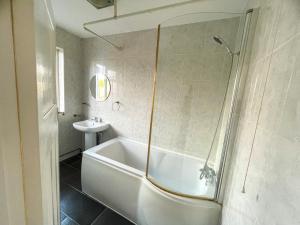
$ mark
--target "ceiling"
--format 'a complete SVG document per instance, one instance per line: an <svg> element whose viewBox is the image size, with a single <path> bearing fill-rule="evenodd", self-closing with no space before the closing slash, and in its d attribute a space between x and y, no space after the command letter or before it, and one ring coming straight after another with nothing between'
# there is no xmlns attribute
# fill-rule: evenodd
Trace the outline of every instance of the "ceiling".
<svg viewBox="0 0 300 225"><path fill-rule="evenodd" d="M117 0L117 10L118 16L139 11L162 7L163 9L124 18L110 20L88 26L89 28L101 35L108 35L156 28L159 23L173 17L185 14L199 12L226 12L241 13L245 8L248 0L201 0L186 4L183 4L171 7L164 7L165 6L171 6L178 3L183 3L190 0ZM51 0L56 24L68 31L82 38L92 37L94 36L83 29L83 24L90 21L103 19L112 17L114 13L114 7L109 7L98 10L85 0Z"/></svg>

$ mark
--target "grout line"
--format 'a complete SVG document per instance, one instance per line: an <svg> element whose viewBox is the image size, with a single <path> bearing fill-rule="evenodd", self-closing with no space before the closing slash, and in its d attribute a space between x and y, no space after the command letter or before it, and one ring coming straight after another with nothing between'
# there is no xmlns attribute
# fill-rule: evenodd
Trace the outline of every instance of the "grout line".
<svg viewBox="0 0 300 225"><path fill-rule="evenodd" d="M75 187L68 183L64 182L64 183L74 190L78 192L79 192L85 196L87 196L85 193ZM62 182L63 182L63 181L62 180Z"/></svg>
<svg viewBox="0 0 300 225"><path fill-rule="evenodd" d="M95 225L95 221L102 216L103 216L104 212L109 209L106 207L104 207L106 208L102 211L100 213L93 221L91 224L91 225Z"/></svg>
<svg viewBox="0 0 300 225"><path fill-rule="evenodd" d="M70 152L62 154L63 155L59 155L59 158L60 162L64 161L71 158L82 154L83 150L80 148L76 148L78 149L71 150ZM64 159L63 158L67 156L69 155L70 155L70 156ZM77 154L73 153L76 152L77 152Z"/></svg>
<svg viewBox="0 0 300 225"><path fill-rule="evenodd" d="M61 163L70 167L76 170L82 171L80 170L82 169L79 169L68 163L62 162Z"/></svg>
<svg viewBox="0 0 300 225"><path fill-rule="evenodd" d="M69 163L65 162L65 160L61 161L60 163L68 166L74 168L72 169L80 170L81 172L81 168L79 169L75 167ZM78 159L73 161L74 162L81 160L82 160L82 156L79 160L79 157ZM73 156L74 157L79 155L80 154Z"/></svg>
<svg viewBox="0 0 300 225"><path fill-rule="evenodd" d="M66 216L64 220L62 221L61 222L62 225L62 222L66 219L68 218L72 221L76 223L76 225L80 225L77 221L72 218L65 212L61 209L60 208L60 212L61 212Z"/></svg>
<svg viewBox="0 0 300 225"><path fill-rule="evenodd" d="M93 200L93 201L98 203L99 205L100 203L91 198L82 192L71 186L72 185L66 184L76 191L83 195L84 197L90 199L88 200ZM93 225L97 218L98 219L101 215L102 217L102 215L104 212L105 211L108 209L107 207L101 204L104 208L95 218L91 223L91 225ZM60 210L64 215L65 213L65 216L69 218L74 222L79 225L81 225L69 215L64 211L61 208Z"/></svg>
<svg viewBox="0 0 300 225"><path fill-rule="evenodd" d="M95 225L95 221L104 214L105 211L110 210L114 211L116 213L122 217L126 220L130 222L132 222L126 218L113 210L108 208L107 206L97 201L86 194L75 187L63 181L64 180L63 178L61 182L66 184L68 186L75 191L76 191L83 195L83 197L84 197L97 203L98 204L99 204L105 208L96 216L96 217L91 223L90 225ZM72 221L76 223L76 225L81 225L78 223L64 211L61 209L59 210L67 216L65 217L69 217Z"/></svg>
<svg viewBox="0 0 300 225"><path fill-rule="evenodd" d="M283 48L287 45L291 43L289 42L296 41L293 39L296 39L300 36L300 32L298 32L298 33L289 38L281 44L275 48L271 50L272 51L268 53L264 56L259 58L260 59L255 60L255 63L262 62L264 61L271 56Z"/></svg>
<svg viewBox="0 0 300 225"><path fill-rule="evenodd" d="M278 16L277 14L273 25L271 26L275 26L275 35L274 39L271 44L272 44L272 49L267 67L267 71L266 78L263 84L263 89L262 96L260 100L260 102L259 109L255 126L254 134L252 140L251 147L250 151L246 168L245 174L243 178L243 184L241 192L244 194L246 193L246 189L247 181L248 176L254 149L254 147L256 139L257 131L259 127L260 118L265 98L265 93L269 83L270 71L271 66L272 62L274 49L278 35L278 22L280 19L282 11L282 9L279 9ZM271 34L274 27L272 27L271 31L270 35ZM268 41L271 40L269 36ZM283 3L280 3L281 7Z"/></svg>
<svg viewBox="0 0 300 225"><path fill-rule="evenodd" d="M91 225L93 225L96 220L103 215L103 214L108 208L102 204L98 202L91 198L87 195L81 190L78 189L72 185L64 181L67 179L61 179L61 181L60 182L65 184L72 189L82 195L82 197L86 198L95 202L96 202L104 207L104 208L95 218L91 223ZM65 213L66 218L62 221L61 220L61 224L67 218L68 218L72 221L77 225L81 225L80 224L65 212L61 209L60 210L64 215ZM62 161L61 164L63 164L72 168L73 169L81 171L81 169L76 168L71 165L67 163Z"/></svg>
<svg viewBox="0 0 300 225"><path fill-rule="evenodd" d="M278 51L287 45L291 42L295 40L293 39L297 39L300 35L300 32L292 36L287 39L282 43L275 48L273 49L272 53L274 53Z"/></svg>
<svg viewBox="0 0 300 225"><path fill-rule="evenodd" d="M64 182L67 185L72 189L78 192L80 193L78 194L84 195L82 196L90 200L94 200L93 201L98 203L99 204L98 202L91 198L81 191L72 186L71 185ZM74 222L79 225L81 225L69 215L63 210L61 208L60 210L64 215L65 213L65 216L69 218ZM103 211L101 211L101 213L92 221L91 225L95 222L95 221L107 208L107 207L101 204L103 206L105 207Z"/></svg>
<svg viewBox="0 0 300 225"><path fill-rule="evenodd" d="M65 184L74 190L78 192L89 199L90 199L104 206L104 205L95 200L86 194L81 190L78 189L72 185L64 181L66 179L62 179L62 181L61 182Z"/></svg>

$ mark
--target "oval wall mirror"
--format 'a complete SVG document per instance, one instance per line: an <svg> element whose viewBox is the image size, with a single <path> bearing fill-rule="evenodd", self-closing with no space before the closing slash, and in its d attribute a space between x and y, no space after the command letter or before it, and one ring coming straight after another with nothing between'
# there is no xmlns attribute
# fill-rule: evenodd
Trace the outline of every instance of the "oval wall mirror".
<svg viewBox="0 0 300 225"><path fill-rule="evenodd" d="M100 74L98 75L94 75L90 80L89 87L91 94L95 99L97 101L103 102L104 101L109 97L111 90L111 84L109 79L106 75Z"/></svg>

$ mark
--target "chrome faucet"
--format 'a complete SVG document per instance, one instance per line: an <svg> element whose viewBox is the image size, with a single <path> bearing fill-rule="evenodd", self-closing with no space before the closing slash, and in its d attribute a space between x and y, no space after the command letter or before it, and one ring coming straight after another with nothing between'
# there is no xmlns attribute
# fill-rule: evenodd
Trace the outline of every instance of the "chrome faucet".
<svg viewBox="0 0 300 225"><path fill-rule="evenodd" d="M91 107L91 105L90 104L86 102L82 102L82 105L87 105L85 106Z"/></svg>
<svg viewBox="0 0 300 225"><path fill-rule="evenodd" d="M204 166L204 167L200 169L200 175L199 179L202 180L204 177L206 180L206 186L208 183L213 184L214 184L216 180L216 173L213 168L209 167L206 162Z"/></svg>
<svg viewBox="0 0 300 225"><path fill-rule="evenodd" d="M90 119L96 122L102 122L102 119L99 117L93 117Z"/></svg>

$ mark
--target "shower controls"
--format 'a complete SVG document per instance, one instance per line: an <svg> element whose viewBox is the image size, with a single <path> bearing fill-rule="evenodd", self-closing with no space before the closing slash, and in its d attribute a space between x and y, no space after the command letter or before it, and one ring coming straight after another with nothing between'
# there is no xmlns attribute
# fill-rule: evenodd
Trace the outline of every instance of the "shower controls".
<svg viewBox="0 0 300 225"><path fill-rule="evenodd" d="M206 163L203 168L200 169L200 175L199 179L202 180L204 177L206 180L206 185L209 184L214 184L214 183L216 180L216 173L213 168L209 167Z"/></svg>

